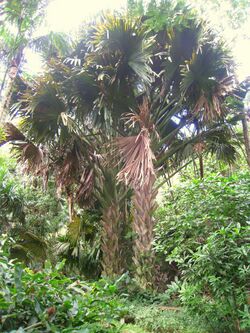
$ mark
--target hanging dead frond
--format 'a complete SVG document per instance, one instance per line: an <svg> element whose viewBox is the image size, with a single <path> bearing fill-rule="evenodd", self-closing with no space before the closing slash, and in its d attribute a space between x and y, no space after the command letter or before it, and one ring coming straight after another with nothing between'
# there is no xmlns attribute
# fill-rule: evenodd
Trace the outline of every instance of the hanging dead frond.
<svg viewBox="0 0 250 333"><path fill-rule="evenodd" d="M78 174L79 166L80 160L79 162L79 157L75 149L73 147L73 150L68 152L66 155L65 159L63 161L62 165L58 165L59 171L57 178L57 184L58 188L62 189L64 187L70 186L75 180Z"/></svg>
<svg viewBox="0 0 250 333"><path fill-rule="evenodd" d="M233 90L234 82L234 77L233 79L232 75L221 80L216 86L215 90L211 94L208 98L203 92L202 94L198 99L196 103L193 111L195 115L197 115L201 114L202 117L205 122L209 122L213 120L215 120L224 116L225 111L223 107L223 97L227 95L229 92Z"/></svg>
<svg viewBox="0 0 250 333"><path fill-rule="evenodd" d="M180 92L194 114L205 122L210 122L224 116L226 110L223 104L226 95L233 90L235 84L234 75L228 75L228 73L232 73L231 65L232 61L230 54L224 49L222 45L215 47L213 43L207 43L197 52L193 51L191 58L185 61L185 65L182 65L180 73L182 78L180 84Z"/></svg>
<svg viewBox="0 0 250 333"><path fill-rule="evenodd" d="M8 141L17 141L15 140L21 141L25 141L26 139L25 137L18 128L11 123L7 122L5 125L5 129L6 137Z"/></svg>
<svg viewBox="0 0 250 333"><path fill-rule="evenodd" d="M124 165L123 169L118 173L117 178L119 181L123 181L128 184L135 188L144 184L149 183L151 177L155 175L153 162L155 157L150 147L150 140L148 131L145 129L140 132L138 136L122 137L117 138L117 145L120 151Z"/></svg>
<svg viewBox="0 0 250 333"><path fill-rule="evenodd" d="M206 144L204 142L200 142L195 144L194 143L193 150L199 154L201 154L206 148Z"/></svg>
<svg viewBox="0 0 250 333"><path fill-rule="evenodd" d="M150 115L150 111L148 99L145 96L143 99L142 105L141 103L138 107L138 113L129 113L125 115L124 119L126 120L126 124L130 126L130 127L134 127L136 125L134 124L139 124L141 129L145 128L150 132L154 129L154 125L151 119Z"/></svg>
<svg viewBox="0 0 250 333"><path fill-rule="evenodd" d="M82 175L80 180L80 184L77 190L76 195L76 200L80 206L88 206L92 203L93 199L93 198L91 195L93 191L94 187L94 173L93 169L85 169Z"/></svg>
<svg viewBox="0 0 250 333"><path fill-rule="evenodd" d="M28 173L33 173L38 174L43 166L44 158L44 154L42 149L29 142L27 143L15 143L13 149L18 161L24 164L24 170Z"/></svg>
<svg viewBox="0 0 250 333"><path fill-rule="evenodd" d="M13 141L26 141L26 138L21 132L18 128L11 123L7 122L8 123L5 123L3 131L4 133L3 137L0 142L0 145L2 145L8 142Z"/></svg>

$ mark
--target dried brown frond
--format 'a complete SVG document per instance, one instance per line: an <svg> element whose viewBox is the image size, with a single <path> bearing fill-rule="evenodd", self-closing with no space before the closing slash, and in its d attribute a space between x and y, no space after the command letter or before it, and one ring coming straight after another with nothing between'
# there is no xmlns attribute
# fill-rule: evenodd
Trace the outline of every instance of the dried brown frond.
<svg viewBox="0 0 250 333"><path fill-rule="evenodd" d="M150 116L150 111L148 99L145 96L143 99L143 103L138 106L138 113L129 113L125 115L124 119L128 121L125 123L131 127L133 127L136 125L134 124L139 124L141 129L148 129L148 131L152 131L154 128L153 122L151 121Z"/></svg>
<svg viewBox="0 0 250 333"><path fill-rule="evenodd" d="M221 106L220 97L216 95L213 95L210 101L204 96L206 95L202 95L198 100L195 105L194 110L194 114L198 115L196 114L202 113L203 121L208 122L221 117L223 114L223 110Z"/></svg>
<svg viewBox="0 0 250 333"><path fill-rule="evenodd" d="M3 140L0 141L0 145L4 144L11 141L26 141L26 140L25 136L21 133L19 129L11 123L7 122L4 126L4 135L5 133Z"/></svg>
<svg viewBox="0 0 250 333"><path fill-rule="evenodd" d="M93 169L85 169L83 172L83 173L80 180L80 184L77 190L76 195L76 201L82 206L89 206L92 202L91 198L92 199L93 199L91 195L93 191L94 185L94 174Z"/></svg>
<svg viewBox="0 0 250 333"><path fill-rule="evenodd" d="M223 102L223 97L233 90L234 84L234 80L233 76L229 76L220 81L215 91L210 98L206 98L205 94L201 95L195 105L194 110L194 114L197 114L202 113L203 119L206 122L211 122L209 121L215 120L223 116L224 115Z"/></svg>
<svg viewBox="0 0 250 333"><path fill-rule="evenodd" d="M14 149L16 155L19 162L21 162L25 164L25 171L28 173L39 173L43 165L44 154L41 148L40 148L36 146L32 143L17 143L19 144L15 144Z"/></svg>
<svg viewBox="0 0 250 333"><path fill-rule="evenodd" d="M74 150L68 152L66 155L65 159L63 161L62 165L58 165L59 172L57 178L57 186L60 188L66 187L71 185L75 181L78 174L79 169L80 165L79 157L75 149L72 149Z"/></svg>
<svg viewBox="0 0 250 333"><path fill-rule="evenodd" d="M148 131L145 129L140 132L138 136L122 137L117 138L117 145L120 151L123 160L125 165L123 169L118 173L117 177L119 181L123 181L127 184L129 184L133 187L136 188L148 183L153 175L155 175L153 163L155 157L150 147L150 140Z"/></svg>
<svg viewBox="0 0 250 333"><path fill-rule="evenodd" d="M205 150L206 146L207 145L203 142L199 142L198 144L197 142L194 146L194 151L200 154L201 153Z"/></svg>

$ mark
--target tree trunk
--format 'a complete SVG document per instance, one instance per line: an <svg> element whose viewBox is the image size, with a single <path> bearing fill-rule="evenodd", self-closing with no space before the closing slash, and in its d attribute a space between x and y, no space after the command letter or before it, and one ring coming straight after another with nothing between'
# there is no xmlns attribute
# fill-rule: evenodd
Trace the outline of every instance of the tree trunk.
<svg viewBox="0 0 250 333"><path fill-rule="evenodd" d="M114 201L111 205L104 209L102 217L102 228L103 226L102 235L102 266L103 270L102 275L110 277L114 277L122 273L120 255L120 246L119 242L120 234L120 229L121 214L119 205Z"/></svg>
<svg viewBox="0 0 250 333"><path fill-rule="evenodd" d="M18 73L19 68L22 60L24 47L22 45L17 52L14 58L11 62L10 66L7 72L8 73L4 80L7 81L6 86L5 90L4 87L4 81L1 90L1 94L3 89L4 93L4 94L1 100L0 113L0 124L5 122L6 118L8 114L8 109L10 105L11 98L12 96L15 79ZM7 76L7 80L6 79Z"/></svg>
<svg viewBox="0 0 250 333"><path fill-rule="evenodd" d="M247 114L244 114L242 121L243 132L244 140L246 154L246 158L249 168L250 166L250 139L248 123L249 122Z"/></svg>
<svg viewBox="0 0 250 333"><path fill-rule="evenodd" d="M73 195L71 193L69 194L68 195L68 206L69 218L69 222L70 224L73 220L74 212L74 210Z"/></svg>
<svg viewBox="0 0 250 333"><path fill-rule="evenodd" d="M204 166L203 157L200 153L199 157L199 161L200 173L200 178L203 179L204 177Z"/></svg>
<svg viewBox="0 0 250 333"><path fill-rule="evenodd" d="M133 203L134 205L134 217L132 225L133 230L136 238L134 244L134 255L133 259L135 267L135 272L137 281L142 288L148 288L152 287L153 283L154 254L152 250L153 232L154 223L153 214L156 208L156 200L157 191L158 190L154 189L155 177L156 176L152 175L150 181L146 184L139 188L134 191Z"/></svg>
<svg viewBox="0 0 250 333"><path fill-rule="evenodd" d="M4 94L1 101L0 112L0 122L1 124L5 122L8 112L8 106L9 106L12 94L14 80L9 78L7 82L7 85L4 91Z"/></svg>

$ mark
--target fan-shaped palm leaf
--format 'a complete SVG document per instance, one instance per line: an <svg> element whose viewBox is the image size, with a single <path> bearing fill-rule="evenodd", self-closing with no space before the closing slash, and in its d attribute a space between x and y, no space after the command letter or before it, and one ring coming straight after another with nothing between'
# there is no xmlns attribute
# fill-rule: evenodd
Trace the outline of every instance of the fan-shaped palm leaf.
<svg viewBox="0 0 250 333"><path fill-rule="evenodd" d="M110 84L115 83L119 85L122 80L131 79L135 73L138 78L147 83L152 82L152 71L149 65L149 62L151 54L151 48L153 40L146 38L145 30L139 22L127 17L114 16L108 15L104 17L102 22L94 27L90 42L89 43L93 51L88 58L90 63L97 64L100 70L99 79L108 78Z"/></svg>
<svg viewBox="0 0 250 333"><path fill-rule="evenodd" d="M190 61L187 61L181 72L182 76L181 87L181 92L196 115L200 113L199 117L201 117L206 121L210 121L214 119L222 117L225 112L223 105L223 101L225 97L233 88L234 80L232 76L228 76L229 68L231 61L230 57L226 55L226 51L217 45L216 47L208 43L197 53L194 52Z"/></svg>
<svg viewBox="0 0 250 333"><path fill-rule="evenodd" d="M42 53L44 59L49 59L53 57L65 57L71 53L73 51L72 46L72 42L69 37L69 36L63 33L59 32L53 32L51 31L50 33L33 39L29 44L30 47L36 51Z"/></svg>

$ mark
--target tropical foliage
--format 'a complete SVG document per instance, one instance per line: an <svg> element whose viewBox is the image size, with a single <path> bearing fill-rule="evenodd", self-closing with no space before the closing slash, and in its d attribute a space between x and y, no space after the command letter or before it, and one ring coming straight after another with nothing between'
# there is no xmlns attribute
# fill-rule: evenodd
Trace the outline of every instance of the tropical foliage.
<svg viewBox="0 0 250 333"><path fill-rule="evenodd" d="M25 269L20 265L16 265L1 255L0 270L0 283L2 292L0 297L1 311L1 328L2 332L10 332L10 330L17 330L21 332L59 332L84 332L82 331L90 332L116 332L117 320L122 316L124 311L117 300L113 298L116 286L102 281L91 284L78 280L77 278L71 279L63 274L63 262L52 269L51 265L47 262L43 271L33 271L27 268Z"/></svg>
<svg viewBox="0 0 250 333"><path fill-rule="evenodd" d="M6 76L11 63L15 68L15 75L2 85L7 94L3 104L3 116L8 111L9 118L0 129L0 145L8 148L15 161L6 163L3 158L0 165L0 183L1 231L8 234L5 246L12 261L3 260L2 276L4 313L3 329L50 331L112 332L121 330L117 320L134 323L150 331L193 332L197 325L197 331L242 332L248 328L247 253L249 178L248 168L249 156L248 114L244 103L249 87L248 79L239 85L236 75L234 59L222 36L204 17L204 6L197 10L187 1L128 1L128 9L118 12L107 12L84 24L75 41L64 34L53 34L32 38L45 4L35 1L26 6L24 0L15 0L3 5L3 16L10 31L1 30L1 42L6 48ZM133 309L123 318L116 298L112 302L106 289L116 293L132 309L131 299L148 298L145 310L149 315L148 323L141 324L140 315L133 315ZM39 76L21 72L25 47L30 47L43 56L44 70ZM154 326L155 316L162 310L147 307L152 299L167 307L167 311L177 311L172 326L160 317ZM86 284L81 279L97 279L101 277L117 282ZM7 44L12 29L17 29L20 43ZM195 318L194 328L183 324L186 318ZM39 282L44 293L33 288ZM62 260L64 264L63 275L58 269ZM162 296L156 293L168 289ZM57 305L50 304L53 297ZM14 299L14 308L9 302ZM238 166L242 171L235 173Z"/></svg>
<svg viewBox="0 0 250 333"><path fill-rule="evenodd" d="M121 259L121 232L132 215L132 231L137 235L134 244L134 262L141 285L150 284L153 262L151 256L151 245L153 237L153 215L156 195L155 183L156 175L169 172L198 156L200 163L200 173L203 178L203 153L208 152L231 163L235 160L238 141L232 131L232 127L227 116L230 110L226 104L226 99L232 92L234 82L232 59L220 40L215 41L213 32L207 29L205 24L191 15L188 22L173 22L171 27L163 27L157 32L147 25L147 21L122 14L105 15L101 21L87 28L72 56L63 61L58 58L51 60L44 75L31 81L23 79L23 90L12 107L12 117L21 117L20 130L10 123L6 124L6 141L13 142L19 161L26 165L26 171L42 175L46 184L49 174L56 174L57 191L67 193L70 221L74 219L75 203L90 206L97 202L101 206L103 231L102 240L102 256L103 273L109 276L120 274L123 269ZM128 209L129 202L133 202L132 209ZM121 156L119 164L116 149ZM145 271L150 273L145 280ZM141 207L147 207L145 212Z"/></svg>
<svg viewBox="0 0 250 333"><path fill-rule="evenodd" d="M249 327L248 296L247 282L249 278L249 268L248 264L249 250L247 243L249 228L249 195L250 191L249 173L231 176L227 178L223 177L212 177L204 181L186 182L175 190L173 196L168 194L166 198L166 203L158 212L159 222L156 227L155 248L158 253L164 256L169 263L175 263L178 269L177 279L172 285L173 292L179 292L181 301L190 311L203 317L211 327L213 331L223 332L230 331L240 331Z"/></svg>

